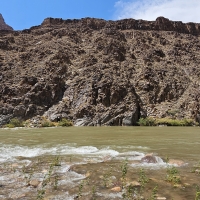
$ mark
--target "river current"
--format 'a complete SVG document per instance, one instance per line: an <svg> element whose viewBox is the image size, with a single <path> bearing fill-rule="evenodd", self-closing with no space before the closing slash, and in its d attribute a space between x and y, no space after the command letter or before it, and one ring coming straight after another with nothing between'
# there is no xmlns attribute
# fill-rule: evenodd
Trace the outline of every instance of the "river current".
<svg viewBox="0 0 200 200"><path fill-rule="evenodd" d="M54 170L61 177L57 183L61 188L68 185L68 189L57 192L48 192L45 188L45 195L50 197L46 199L75 199L78 190L72 188L78 187L80 189L80 181L87 178L87 173L97 170L101 168L102 173L112 165L121 166L125 159L128 161L128 166L129 170L135 172L142 168L146 170L148 174L158 178L164 174L169 165L166 160L171 159L180 160L184 163L181 167L176 165L183 173L188 172L194 165L200 161L200 127L71 127L67 128L38 128L28 129L24 128L12 129L0 129L0 136L0 199L35 199L34 194L38 196L40 185L35 189L30 183L19 184L16 190L16 180L22 178L22 168L27 168L34 165L37 160L42 160L47 163L50 158L60 157L60 167ZM96 194L96 199L122 199L122 193L107 193L100 187ZM33 180L37 180L41 183L44 179L45 170L48 171L48 166L44 164L39 168L29 177L29 181ZM154 155L156 159L156 163L152 163L138 162L147 154ZM185 194L179 193L176 199L187 199L189 194L189 189ZM15 168L11 178L8 172L11 168ZM167 188L163 195L168 197ZM8 168L6 172L5 166L13 166ZM199 180L199 176L196 177L195 182ZM97 176L100 177L100 172L98 172ZM89 198L86 193L85 199ZM157 170L160 173L156 174ZM5 191L10 191L9 194Z"/></svg>

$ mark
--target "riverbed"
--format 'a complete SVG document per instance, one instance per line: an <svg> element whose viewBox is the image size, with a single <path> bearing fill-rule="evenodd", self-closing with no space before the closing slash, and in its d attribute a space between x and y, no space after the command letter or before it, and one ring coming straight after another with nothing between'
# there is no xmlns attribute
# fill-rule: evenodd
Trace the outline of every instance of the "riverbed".
<svg viewBox="0 0 200 200"><path fill-rule="evenodd" d="M199 165L200 157L200 127L79 127L57 128L35 128L31 129L21 128L0 130L0 199L73 199L132 199L141 198L145 199L150 198L154 191L157 199L194 199L198 190L196 186L200 185ZM167 176L169 176L169 170L173 167L179 172L175 175L180 179L180 182L167 181ZM141 162L145 155L153 156L157 162ZM147 177L149 180L142 184L141 177L143 172L143 177ZM167 161L171 160L177 161L171 164Z"/></svg>

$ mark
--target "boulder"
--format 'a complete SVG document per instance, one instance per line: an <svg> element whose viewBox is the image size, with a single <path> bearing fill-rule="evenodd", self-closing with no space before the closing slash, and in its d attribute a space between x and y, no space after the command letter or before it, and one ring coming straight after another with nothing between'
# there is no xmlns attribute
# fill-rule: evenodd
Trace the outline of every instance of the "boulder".
<svg viewBox="0 0 200 200"><path fill-rule="evenodd" d="M141 160L141 162L146 163L157 163L157 161L156 157L152 154L148 154L144 156Z"/></svg>
<svg viewBox="0 0 200 200"><path fill-rule="evenodd" d="M110 191L115 192L121 192L122 188L120 187L115 187L110 189L112 190Z"/></svg>
<svg viewBox="0 0 200 200"><path fill-rule="evenodd" d="M123 119L122 120L122 125L125 126L131 126L136 124L139 118L139 114L138 109L136 106L132 112L130 112L126 113Z"/></svg>
<svg viewBox="0 0 200 200"><path fill-rule="evenodd" d="M5 124L9 123L9 122L12 117L12 115L0 115L0 127Z"/></svg>
<svg viewBox="0 0 200 200"><path fill-rule="evenodd" d="M34 179L30 181L29 184L31 186L35 188L37 188L39 185L40 183L41 182L36 179Z"/></svg>
<svg viewBox="0 0 200 200"><path fill-rule="evenodd" d="M179 166L179 167L184 165L185 164L184 161L175 159L169 159L168 163L172 165L174 165Z"/></svg>
<svg viewBox="0 0 200 200"><path fill-rule="evenodd" d="M87 118L80 118L82 119L78 119L74 122L74 126L88 126L86 125L90 124L91 120Z"/></svg>

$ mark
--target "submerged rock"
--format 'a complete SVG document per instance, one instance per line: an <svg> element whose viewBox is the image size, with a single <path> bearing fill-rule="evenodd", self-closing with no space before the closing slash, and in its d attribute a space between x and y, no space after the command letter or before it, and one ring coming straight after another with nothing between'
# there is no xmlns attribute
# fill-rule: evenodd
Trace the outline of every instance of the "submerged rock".
<svg viewBox="0 0 200 200"><path fill-rule="evenodd" d="M29 185L35 188L39 186L40 183L41 182L35 179L33 181L32 179L29 183Z"/></svg>
<svg viewBox="0 0 200 200"><path fill-rule="evenodd" d="M172 165L175 165L180 167L181 166L185 165L184 161L175 159L169 159L168 163Z"/></svg>
<svg viewBox="0 0 200 200"><path fill-rule="evenodd" d="M120 187L115 187L111 189L111 191L116 192L121 192L122 188Z"/></svg>
<svg viewBox="0 0 200 200"><path fill-rule="evenodd" d="M152 155L154 154L148 154L144 156L141 160L141 162L148 163L157 163L158 162L155 156Z"/></svg>

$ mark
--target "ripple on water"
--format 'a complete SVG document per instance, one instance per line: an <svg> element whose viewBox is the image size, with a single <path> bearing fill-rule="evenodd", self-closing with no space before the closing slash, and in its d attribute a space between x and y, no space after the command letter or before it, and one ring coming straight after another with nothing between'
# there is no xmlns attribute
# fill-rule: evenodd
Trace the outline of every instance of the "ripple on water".
<svg viewBox="0 0 200 200"><path fill-rule="evenodd" d="M106 198L107 199L122 199L122 192L114 193L101 193L97 192L96 195L102 197Z"/></svg>
<svg viewBox="0 0 200 200"><path fill-rule="evenodd" d="M86 177L85 175L79 174L73 171L67 171L69 172L65 173L64 178L58 182L59 185L66 186L70 188L74 188L72 187L79 185L79 181L85 179Z"/></svg>
<svg viewBox="0 0 200 200"><path fill-rule="evenodd" d="M44 155L71 155L88 156L103 157L107 155L114 157L116 156L120 153L116 151L108 148L100 149L97 148L92 146L88 146L74 147L66 145L60 145L48 148L46 147L38 146L34 147L20 146L6 145L2 145L0 148L0 163L12 161L13 162L17 160L17 157L23 157L30 158L39 156Z"/></svg>
<svg viewBox="0 0 200 200"><path fill-rule="evenodd" d="M65 193L61 195L54 196L50 197L52 196L48 197L49 200L74 200L75 199L74 196L70 196L68 192L65 192Z"/></svg>

